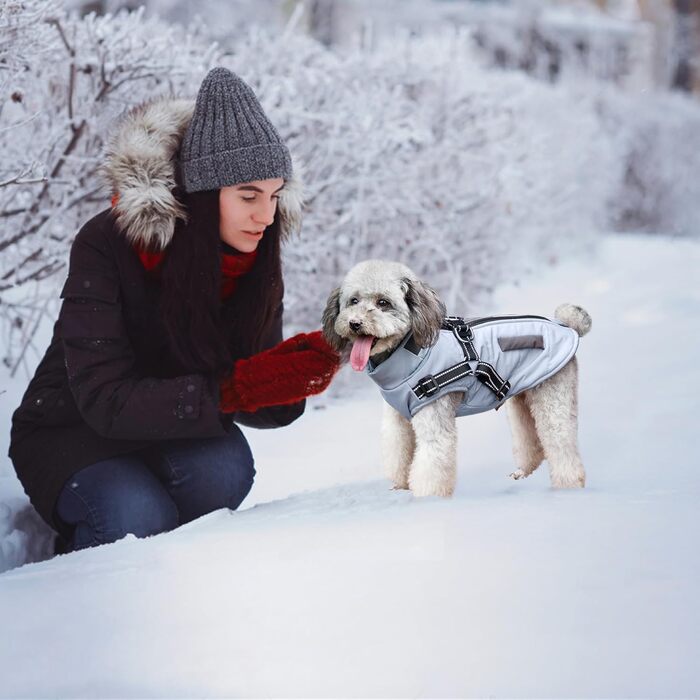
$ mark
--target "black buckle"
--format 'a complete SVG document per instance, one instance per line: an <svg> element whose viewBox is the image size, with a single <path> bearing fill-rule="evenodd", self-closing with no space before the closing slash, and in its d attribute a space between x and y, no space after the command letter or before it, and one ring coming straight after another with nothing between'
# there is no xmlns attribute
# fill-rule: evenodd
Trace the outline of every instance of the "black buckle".
<svg viewBox="0 0 700 700"><path fill-rule="evenodd" d="M422 398L426 396L429 396L439 390L440 387L436 379L432 375L428 375L420 380L416 387L423 395L418 398Z"/></svg>
<svg viewBox="0 0 700 700"><path fill-rule="evenodd" d="M510 388L509 381L505 380L497 387L495 392L498 399L502 400L505 399ZM495 386L495 381L494 384Z"/></svg>
<svg viewBox="0 0 700 700"><path fill-rule="evenodd" d="M445 316L442 321L441 328L447 330L454 330L455 327L464 324L464 319L460 317L452 316Z"/></svg>

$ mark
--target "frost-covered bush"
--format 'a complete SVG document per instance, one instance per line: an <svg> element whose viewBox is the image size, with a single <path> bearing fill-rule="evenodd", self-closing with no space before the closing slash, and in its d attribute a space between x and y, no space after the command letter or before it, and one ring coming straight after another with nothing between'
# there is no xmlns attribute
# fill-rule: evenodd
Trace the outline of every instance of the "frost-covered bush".
<svg viewBox="0 0 700 700"><path fill-rule="evenodd" d="M318 323L326 295L353 263L370 256L403 260L438 288L452 311L468 313L494 284L533 262L586 243L591 235L605 225L608 198L621 176L622 153L616 151L614 134L600 133L594 98L539 83L525 76L484 70L473 59L467 35L453 33L444 36L396 41L377 52L328 53L307 40L296 37L267 50L268 37L253 33L227 62L256 86L290 143L297 161L304 164L308 207L301 239L287 250L288 309L296 328Z"/></svg>
<svg viewBox="0 0 700 700"><path fill-rule="evenodd" d="M605 103L606 122L613 126L620 141L625 143L624 175L611 209L611 228L623 231L663 232L681 236L699 236L700 231L700 108L696 100L677 94L630 97L617 95Z"/></svg>
<svg viewBox="0 0 700 700"><path fill-rule="evenodd" d="M0 57L7 56L0 70L4 94L0 107L0 147L3 157L0 167L0 287L0 320L3 343L3 361L13 374L23 361L28 371L45 349L32 347L33 336L42 318L56 316L56 288L64 275L68 249L81 223L109 204L109 196L97 174L101 151L114 118L124 109L157 93L194 91L207 67L214 61L216 47L193 30L187 31L145 17L141 11L114 16L75 18L67 15L57 3L33 2L5 3L2 7ZM27 350L34 349L36 356L27 359Z"/></svg>
<svg viewBox="0 0 700 700"><path fill-rule="evenodd" d="M475 55L470 32L455 29L435 36L397 38L369 49L332 51L288 28L281 34L252 27L225 54L202 38L135 13L97 19L43 18L53 38L40 53L27 58L26 70L14 72L3 105L0 143L7 156L2 167L39 162L47 181L0 188L0 214L6 224L0 232L0 301L7 367L18 368L42 314L51 319L57 311L56 290L63 278L68 249L81 223L108 204L109 194L95 174L114 116L145 98L163 93L193 96L206 71L214 64L227 65L251 84L290 148L306 186L306 208L302 233L285 249L287 332L317 328L327 295L353 263L372 256L405 261L439 290L453 314L483 310L489 290L499 281L590 244L596 233L615 224L685 232L694 228L700 130L698 105L660 93L641 96L618 94L611 85L589 80L549 84L521 72L486 69ZM46 282L32 287L28 282L46 278Z"/></svg>
<svg viewBox="0 0 700 700"><path fill-rule="evenodd" d="M646 86L652 82L652 28L645 22L612 16L592 4L550 3L537 0L522 0L506 5L496 4L472 5L467 20L483 58L493 66L521 71L547 81L577 80L582 77L628 85L637 84L643 80Z"/></svg>

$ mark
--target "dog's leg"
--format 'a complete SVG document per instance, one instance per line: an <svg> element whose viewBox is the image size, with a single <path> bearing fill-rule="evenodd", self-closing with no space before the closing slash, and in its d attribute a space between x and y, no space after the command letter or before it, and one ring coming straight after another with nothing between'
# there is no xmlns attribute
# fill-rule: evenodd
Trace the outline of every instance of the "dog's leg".
<svg viewBox="0 0 700 700"><path fill-rule="evenodd" d="M405 418L389 404L384 401L384 409L382 427L382 444L383 462L386 475L393 483L395 489L408 489L409 468L413 459L415 444L415 438L413 429L409 420Z"/></svg>
<svg viewBox="0 0 700 700"><path fill-rule="evenodd" d="M513 442L513 453L517 469L508 476L516 479L525 478L538 468L544 459L544 453L542 445L537 434L535 423L529 408L524 394L519 394L509 399L506 404Z"/></svg>
<svg viewBox="0 0 700 700"><path fill-rule="evenodd" d="M452 392L440 398L419 411L412 419L412 423L416 439L416 447L409 478L410 489L415 496L451 496L454 490L456 481L457 435L455 411L463 397L463 392Z"/></svg>
<svg viewBox="0 0 700 700"><path fill-rule="evenodd" d="M543 447L545 456L549 464L551 485L556 488L566 488L583 487L585 483L585 471L579 454L577 442L577 369L576 358L573 358L561 371L538 386L526 392L526 400L533 416L540 441Z"/></svg>

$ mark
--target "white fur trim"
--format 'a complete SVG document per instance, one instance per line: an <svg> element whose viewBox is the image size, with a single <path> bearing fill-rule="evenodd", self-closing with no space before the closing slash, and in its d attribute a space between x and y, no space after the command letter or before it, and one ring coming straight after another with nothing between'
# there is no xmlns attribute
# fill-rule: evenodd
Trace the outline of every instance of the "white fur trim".
<svg viewBox="0 0 700 700"><path fill-rule="evenodd" d="M285 184L285 186L280 195L279 204L279 211L281 219L281 233L284 238L292 233L300 231L302 220L303 196L303 189L301 176L294 173L290 179ZM293 167L297 168L300 166L296 165Z"/></svg>
<svg viewBox="0 0 700 700"><path fill-rule="evenodd" d="M176 218L185 219L186 214L171 191L175 186L175 157L193 111L194 101L162 98L136 106L124 116L108 146L106 163L102 169L114 193L120 195L115 210L119 227L130 242L162 250L167 246L173 235Z"/></svg>

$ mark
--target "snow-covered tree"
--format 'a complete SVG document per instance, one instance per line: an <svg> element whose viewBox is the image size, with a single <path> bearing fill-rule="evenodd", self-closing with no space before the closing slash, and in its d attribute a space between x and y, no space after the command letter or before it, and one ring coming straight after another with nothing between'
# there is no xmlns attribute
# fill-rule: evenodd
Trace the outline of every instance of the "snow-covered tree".
<svg viewBox="0 0 700 700"><path fill-rule="evenodd" d="M286 250L289 314L295 330L318 322L327 295L352 263L370 256L397 259L407 263L439 289L451 310L466 313L485 301L485 294L517 264L522 267L571 246L579 246L603 225L609 194L621 176L622 159L611 134L600 134L594 98L571 94L520 75L484 70L474 58L468 34L454 31L434 37L397 39L376 51L326 52L306 38L290 36L269 51L270 36L252 33L229 60L256 87L287 137L298 162L304 165L308 204L301 240Z"/></svg>
<svg viewBox="0 0 700 700"><path fill-rule="evenodd" d="M40 2L5 3L0 18L3 24L1 54L9 68L4 76L0 136L3 159L0 172L0 216L4 222L0 233L0 321L4 344L3 362L14 373L31 348L39 355L43 348L32 348L33 334L44 316L54 317L57 307L55 300L61 270L66 266L68 249L80 224L110 203L97 172L101 150L114 118L126 108L157 93L192 91L215 56L216 48L195 31L186 31L143 16L143 11L100 17L91 14L83 18L68 15L59 5ZM48 278L52 283L38 285Z"/></svg>
<svg viewBox="0 0 700 700"><path fill-rule="evenodd" d="M28 54L23 65L6 80L0 134L7 179L16 180L0 189L0 251L0 308L5 364L13 372L24 363L28 375L36 358L28 359L34 334L41 319L54 319L69 246L81 224L109 203L96 171L113 119L126 108L163 92L193 97L207 70L215 64L228 66L250 83L289 146L306 186L306 208L302 233L285 251L288 333L318 327L327 296L352 264L367 257L403 260L438 289L453 314L482 310L494 285L556 256L588 246L597 231L632 227L694 232L700 185L695 177L700 149L700 107L688 99L660 93L627 94L605 80L540 81L521 71L486 68L469 29L452 28L425 36L400 35L338 52L295 30L302 10L296 10L285 29L252 27L223 49L209 44L204 33L172 26L138 12L78 19L57 11L41 17L42 51ZM16 181L27 164L37 163L38 182Z"/></svg>

